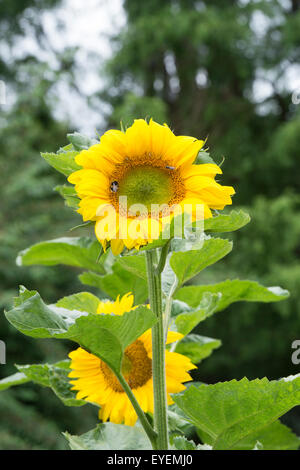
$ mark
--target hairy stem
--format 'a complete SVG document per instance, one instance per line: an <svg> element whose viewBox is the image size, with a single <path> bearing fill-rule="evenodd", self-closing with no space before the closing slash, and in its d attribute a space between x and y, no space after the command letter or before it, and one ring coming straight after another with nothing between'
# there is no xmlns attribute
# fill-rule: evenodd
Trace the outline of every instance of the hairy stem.
<svg viewBox="0 0 300 470"><path fill-rule="evenodd" d="M168 434L167 411L167 399L165 373L165 343L162 304L161 274L157 268L157 254L155 250L151 251L146 251L146 258L148 281L148 288L150 304L152 311L157 315L157 321L152 330L152 366L154 394L154 427L157 434L156 445L155 449L164 450L168 449Z"/></svg>

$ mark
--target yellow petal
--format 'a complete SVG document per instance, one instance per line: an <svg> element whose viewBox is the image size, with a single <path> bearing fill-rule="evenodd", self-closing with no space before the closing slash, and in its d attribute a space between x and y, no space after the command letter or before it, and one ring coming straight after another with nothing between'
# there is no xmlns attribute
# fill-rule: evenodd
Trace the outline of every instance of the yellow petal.
<svg viewBox="0 0 300 470"><path fill-rule="evenodd" d="M159 157L164 157L167 151L167 149L171 147L175 139L175 137L173 133L166 124L162 126L151 119L149 123L150 135L150 150L153 155Z"/></svg>
<svg viewBox="0 0 300 470"><path fill-rule="evenodd" d="M123 240L116 239L112 239L114 240L111 240L111 247L112 253L116 256L120 254L123 250L124 248L124 244Z"/></svg>
<svg viewBox="0 0 300 470"><path fill-rule="evenodd" d="M126 155L126 138L125 133L122 132L118 130L113 129L106 132L101 138L101 142L104 146L109 147L113 150L114 154L118 154L120 157L120 159L125 157Z"/></svg>
<svg viewBox="0 0 300 470"><path fill-rule="evenodd" d="M200 164L198 165L192 165L188 168L184 168L182 172L182 175L184 179L188 178L192 176L206 176L215 177L216 174L222 174L222 170L221 169L218 165L214 164Z"/></svg>
<svg viewBox="0 0 300 470"><path fill-rule="evenodd" d="M195 138L187 136L177 136L176 139L167 151L165 155L165 159L167 160L177 168L187 164L190 165L193 163L199 151L202 147L205 141L195 139Z"/></svg>
<svg viewBox="0 0 300 470"><path fill-rule="evenodd" d="M169 344L178 341L183 338L184 335L183 335L180 333L173 331L169 330L168 333L167 337L166 344Z"/></svg>
<svg viewBox="0 0 300 470"><path fill-rule="evenodd" d="M126 154L132 158L141 156L145 154L150 152L150 135L149 126L145 120L141 119L138 119L134 121L133 125L129 127L126 131Z"/></svg>

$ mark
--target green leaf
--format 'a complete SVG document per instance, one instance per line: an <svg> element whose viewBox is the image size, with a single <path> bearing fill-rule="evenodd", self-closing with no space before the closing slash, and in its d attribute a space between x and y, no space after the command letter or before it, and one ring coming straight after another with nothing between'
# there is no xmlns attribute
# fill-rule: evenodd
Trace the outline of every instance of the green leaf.
<svg viewBox="0 0 300 470"><path fill-rule="evenodd" d="M190 428L194 429L191 425L183 415L181 411L177 412L178 409L174 403L171 407L169 406L167 410L168 420L168 426L170 431L173 432L178 432L182 433L187 434L187 430Z"/></svg>
<svg viewBox="0 0 300 470"><path fill-rule="evenodd" d="M58 153L41 153L41 155L47 162L50 165L59 172L67 176L82 168L75 163L75 158L79 151L73 149L71 150L66 150L62 149L62 151Z"/></svg>
<svg viewBox="0 0 300 470"><path fill-rule="evenodd" d="M67 406L82 406L88 403L85 401L76 399L76 392L71 390L72 385L70 384L70 380L68 376L70 369L69 370L70 361L66 360L58 363L52 364L17 365L18 370L21 372L31 381L45 387L50 387L62 402Z"/></svg>
<svg viewBox="0 0 300 470"><path fill-rule="evenodd" d="M120 265L125 269L134 275L139 277L145 280L147 280L146 262L145 257L142 253L141 255L125 256L120 258L119 261Z"/></svg>
<svg viewBox="0 0 300 470"><path fill-rule="evenodd" d="M9 322L21 332L31 337L48 338L54 337L73 340L86 350L99 357L105 362L117 373L121 370L122 359L124 351L127 347L147 330L152 327L156 320L155 314L148 307L141 306L121 316L98 314L80 314L53 306L47 306L42 300L38 293L34 293L22 303L5 314Z"/></svg>
<svg viewBox="0 0 300 470"><path fill-rule="evenodd" d="M101 289L101 280L103 276L90 271L79 274L78 277L82 284L98 288L99 289Z"/></svg>
<svg viewBox="0 0 300 470"><path fill-rule="evenodd" d="M27 249L20 252L17 258L17 264L21 266L28 265L33 265L37 264L50 266L60 264L64 264L77 267L89 269L101 273L106 273L101 263L102 262L96 263L101 247L98 241L85 237L65 237L39 243L34 245Z"/></svg>
<svg viewBox="0 0 300 470"><path fill-rule="evenodd" d="M233 380L229 382L220 383L213 385L202 385L197 388L192 385L184 393L173 398L178 407L181 408L192 424L210 436L214 449L219 450L233 449L239 445L243 440L255 435L300 403L300 374L276 381L269 381L265 378L251 381L245 378L240 381Z"/></svg>
<svg viewBox="0 0 300 470"><path fill-rule="evenodd" d="M14 302L13 303L14 307L18 307L20 305L35 294L37 292L35 291L31 291L27 290L25 286L20 285L19 288L19 296L14 298Z"/></svg>
<svg viewBox="0 0 300 470"><path fill-rule="evenodd" d="M140 253L146 251L152 250L157 248L161 248L168 243L168 239L164 238L162 233L160 236L158 239L152 241L152 242L140 247L139 251L138 252Z"/></svg>
<svg viewBox="0 0 300 470"><path fill-rule="evenodd" d="M235 450L249 450L253 449L256 443L259 442L262 444L263 450L297 450L300 445L300 438L295 435L288 427L283 424L278 420L273 423L262 430L255 435L249 437L241 441L235 448Z"/></svg>
<svg viewBox="0 0 300 470"><path fill-rule="evenodd" d="M188 286L184 287L177 292L175 296L178 299L189 304L193 309L199 304L206 293L214 294L219 293L220 295L216 311L224 310L227 306L235 302L241 301L258 302L274 302L286 299L289 295L288 291L284 290L279 287L265 287L254 281L242 280L227 280L217 284L197 286Z"/></svg>
<svg viewBox="0 0 300 470"><path fill-rule="evenodd" d="M207 293L203 297L201 301L197 307L193 309L189 307L183 307L183 312L177 315L174 319L174 328L183 335L187 335L191 331L201 322L213 314L214 314L218 305L220 295Z"/></svg>
<svg viewBox="0 0 300 470"><path fill-rule="evenodd" d="M56 306L70 310L76 310L89 313L97 313L97 309L99 304L99 299L94 295L88 292L79 292L81 293L74 294L63 298L59 300L56 304Z"/></svg>
<svg viewBox="0 0 300 470"><path fill-rule="evenodd" d="M173 438L173 439L174 448L177 450L198 450L198 446L192 441L187 439L183 436L177 436Z"/></svg>
<svg viewBox="0 0 300 470"><path fill-rule="evenodd" d="M88 401L76 399L76 392L70 389L73 387L70 383L68 375L70 371L69 370L65 370L61 368L49 368L49 378L50 386L53 391L64 404L66 406L73 406L77 407L86 405Z"/></svg>
<svg viewBox="0 0 300 470"><path fill-rule="evenodd" d="M192 278L207 267L213 264L228 254L232 248L232 242L224 239L211 238L204 241L203 246L200 250L195 250L188 252L180 252L172 253L170 260L170 266L176 275L178 280L177 289L183 284Z"/></svg>
<svg viewBox="0 0 300 470"><path fill-rule="evenodd" d="M295 435L289 428L277 420L264 428L258 432L243 439L232 449L235 450L252 450L260 445L263 450L297 450L300 445L300 438ZM197 429L197 433L202 441L212 445L213 439L201 429Z"/></svg>
<svg viewBox="0 0 300 470"><path fill-rule="evenodd" d="M95 429L94 429L80 436L73 436L68 433L64 433L65 436L72 450L151 450L152 448L150 443L143 429L139 426L129 426L111 423L99 424Z"/></svg>
<svg viewBox="0 0 300 470"><path fill-rule="evenodd" d="M82 150L87 149L93 145L98 143L100 142L95 139L89 138L90 137L84 135L77 132L75 132L71 134L70 133L66 135L69 141L77 151L81 151Z"/></svg>
<svg viewBox="0 0 300 470"><path fill-rule="evenodd" d="M250 222L250 216L246 213L241 210L234 210L227 214L221 214L212 218L206 219L204 222L204 232L218 232L220 233L225 232L229 232L237 230L241 228Z"/></svg>
<svg viewBox="0 0 300 470"><path fill-rule="evenodd" d="M156 322L156 316L151 310L144 306L140 306L134 310L128 312L121 316L99 314L95 315L82 316L76 320L75 324L70 327L67 335L68 339L78 342L82 347L100 358L109 365L113 371L118 372L121 370L122 360L124 350Z"/></svg>
<svg viewBox="0 0 300 470"><path fill-rule="evenodd" d="M74 187L69 185L59 185L54 188L63 198L64 198L66 206L70 207L74 209L78 209L79 205L80 199L77 194Z"/></svg>
<svg viewBox="0 0 300 470"><path fill-rule="evenodd" d="M184 337L177 345L175 351L190 358L190 359L195 365L212 354L213 350L218 348L222 345L220 340L198 335L192 334Z"/></svg>
<svg viewBox="0 0 300 470"><path fill-rule="evenodd" d="M178 280L175 273L174 272L170 265L170 259L171 255L170 253L167 257L165 266L162 273L161 277L162 291L165 296L170 299L173 297L175 291L178 284Z"/></svg>
<svg viewBox="0 0 300 470"><path fill-rule="evenodd" d="M46 364L33 364L31 365L16 365L16 366L20 373L23 373L28 379L29 380L38 384L42 386L48 387L50 386L49 377L49 369L50 365Z"/></svg>
<svg viewBox="0 0 300 470"><path fill-rule="evenodd" d="M80 275L79 276L80 281L84 284L96 287L108 295L113 299L117 298L118 295L122 296L130 291L134 295L135 303L140 304L144 302L148 297L147 284L144 279L134 276L117 261L112 267L113 272L104 276L90 272L86 272Z"/></svg>
<svg viewBox="0 0 300 470"><path fill-rule="evenodd" d="M200 150L198 154L194 163L195 164L205 164L209 163L212 164L216 164L215 162L210 156L209 152L204 150Z"/></svg>
<svg viewBox="0 0 300 470"><path fill-rule="evenodd" d="M13 326L24 334L32 337L47 338L66 333L68 329L68 323L55 309L55 307L48 307L42 300L39 294L35 291L27 291L25 296L22 289L19 301L15 301L15 307L11 310L5 313L8 320Z"/></svg>
<svg viewBox="0 0 300 470"><path fill-rule="evenodd" d="M19 385L24 383L29 382L29 380L25 374L19 372L12 375L1 380L0 381L0 391L6 390L7 389L13 386Z"/></svg>

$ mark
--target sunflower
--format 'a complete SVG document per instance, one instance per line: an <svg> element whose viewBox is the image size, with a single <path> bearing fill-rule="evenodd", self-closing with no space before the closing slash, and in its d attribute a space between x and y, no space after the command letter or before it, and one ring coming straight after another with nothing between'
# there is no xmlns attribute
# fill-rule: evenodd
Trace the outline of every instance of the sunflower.
<svg viewBox="0 0 300 470"><path fill-rule="evenodd" d="M203 209L202 219L212 217L211 209L222 209L232 202L231 197L235 190L229 186L221 186L215 179L215 175L223 173L217 164L192 164L205 141L186 136L175 136L166 124L162 126L151 119L149 123L142 119L137 119L125 132L117 130L109 130L101 137L100 142L83 151L76 156L76 163L83 168L71 174L68 179L75 187L76 192L81 200L78 211L85 221L95 221L95 234L106 250L107 242L111 242L111 248L114 254L121 253L125 245L127 249L138 248L157 238L162 231L162 220L166 214L165 209L160 211L155 216L151 210L154 205L171 208L177 205L184 209L187 204L202 205ZM98 208L109 208L113 209L118 218L108 214L105 220L106 230L103 225L104 213ZM142 206L146 211L131 209ZM126 200L126 209L121 201ZM197 219L193 210L193 220Z"/></svg>
<svg viewBox="0 0 300 470"><path fill-rule="evenodd" d="M72 380L73 390L77 391L76 398L86 400L100 405L99 418L104 421L110 420L115 423L122 423L133 426L137 420L137 416L132 405L116 377L107 364L97 357L80 348L69 354L71 361L69 377L77 380ZM152 367L152 341L151 330L149 329L129 346L125 350L122 367L122 372L131 389L144 412L153 413L153 390ZM166 365L166 377L168 404L173 404L170 393L177 393L185 389L183 382L192 380L187 371L196 368L188 358L178 353L166 351L165 355ZM114 302L99 302L98 313L113 314L120 315L135 308L133 304L134 299L131 294L127 294ZM182 338L181 334L169 331L167 341L167 345Z"/></svg>

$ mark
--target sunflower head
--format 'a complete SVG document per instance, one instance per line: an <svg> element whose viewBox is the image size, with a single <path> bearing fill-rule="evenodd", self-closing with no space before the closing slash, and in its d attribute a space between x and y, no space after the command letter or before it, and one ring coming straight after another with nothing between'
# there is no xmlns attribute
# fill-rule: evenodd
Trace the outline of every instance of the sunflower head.
<svg viewBox="0 0 300 470"><path fill-rule="evenodd" d="M99 414L100 419L117 423L124 423L128 425L134 425L137 420L137 416L128 398L115 375L106 363L83 349L79 348L70 353L71 363L71 371L69 375L73 389L77 391L77 398L82 399L99 404L101 408ZM153 390L152 367L152 342L151 329L146 332L126 348L122 364L122 373L144 412L153 413ZM192 380L187 371L195 368L188 358L178 353L166 351L166 377L168 400L169 404L173 403L170 394L179 392L185 389L184 382ZM99 302L98 313L121 315L126 312L133 309L133 297L130 293L112 302ZM168 344L182 338L181 334L169 331L167 340Z"/></svg>
<svg viewBox="0 0 300 470"><path fill-rule="evenodd" d="M139 118L125 131L109 130L101 137L100 142L77 155L76 163L83 167L69 176L69 181L74 184L77 193L81 200L78 212L82 214L84 220L95 220L95 231L97 237L104 247L110 242L113 252L118 255L125 246L130 249L139 247L158 237L162 229L163 221L166 215L174 213L173 206L179 206L184 210L184 206L190 204L203 206L202 217L207 218L212 216L211 209L223 209L225 205L231 204L231 195L235 193L232 187L222 186L215 181L215 175L223 173L216 164L193 164L198 153L205 142L188 136L175 136L167 125L160 125L151 119L149 123ZM114 214L104 224L104 208L109 208ZM193 217L196 221L196 211L193 210Z"/></svg>

